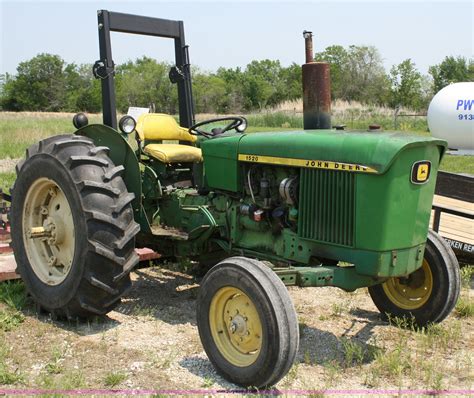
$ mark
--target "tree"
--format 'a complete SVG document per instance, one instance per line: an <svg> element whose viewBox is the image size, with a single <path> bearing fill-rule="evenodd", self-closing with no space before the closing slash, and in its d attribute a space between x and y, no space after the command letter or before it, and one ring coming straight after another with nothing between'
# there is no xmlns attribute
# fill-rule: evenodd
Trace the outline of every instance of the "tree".
<svg viewBox="0 0 474 398"><path fill-rule="evenodd" d="M416 69L415 65L409 58L399 64L392 67L390 71L390 80L391 86L390 95L390 107L404 106L413 109L420 109L423 101L422 94L422 76Z"/></svg>
<svg viewBox="0 0 474 398"><path fill-rule="evenodd" d="M429 67L429 72L433 79L433 93L436 93L444 87L452 83L459 82L465 82L474 81L474 59L467 59L463 57L446 56L440 64Z"/></svg>
<svg viewBox="0 0 474 398"><path fill-rule="evenodd" d="M142 57L133 62L131 61L121 65L116 68L116 89L117 107L121 112L126 112L129 106L136 106L147 107L154 103L158 112L175 114L178 108L176 86L169 81L168 74L170 65L166 63L159 63L155 60L148 57Z"/></svg>
<svg viewBox="0 0 474 398"><path fill-rule="evenodd" d="M338 99L346 99L344 89L345 80L347 80L344 75L346 73L348 62L348 53L344 47L339 45L328 46L323 52L315 53L315 60L328 62L330 65L331 87L331 96L333 100Z"/></svg>
<svg viewBox="0 0 474 398"><path fill-rule="evenodd" d="M226 82L220 77L213 74L206 74L197 72L193 74L193 91L195 102L195 109L196 113L226 113L227 109L226 87Z"/></svg>
<svg viewBox="0 0 474 398"><path fill-rule="evenodd" d="M365 103L385 103L389 89L389 82L382 64L382 60L378 51L375 47L363 46L349 46L348 49L338 45L327 47L323 52L315 54L315 59L319 61L325 61L330 63L332 94L332 99L340 99L350 101L359 101Z"/></svg>
<svg viewBox="0 0 474 398"><path fill-rule="evenodd" d="M11 110L54 111L58 111L63 109L66 94L64 70L65 63L58 55L44 54L40 54L30 60L20 63L17 69L17 73L16 78L11 80L6 84L4 102Z"/></svg>
<svg viewBox="0 0 474 398"><path fill-rule="evenodd" d="M285 99L285 85L282 76L282 68L279 60L274 61L266 59L259 61L255 60L248 64L245 70L244 87L244 94L247 100L247 109L253 109L257 108L262 109L268 106L276 105Z"/></svg>

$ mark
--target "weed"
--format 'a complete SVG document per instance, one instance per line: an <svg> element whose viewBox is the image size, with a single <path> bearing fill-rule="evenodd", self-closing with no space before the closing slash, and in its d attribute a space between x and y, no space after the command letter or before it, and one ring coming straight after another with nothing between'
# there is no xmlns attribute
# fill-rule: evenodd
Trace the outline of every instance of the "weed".
<svg viewBox="0 0 474 398"><path fill-rule="evenodd" d="M415 318L413 316L409 317L404 316L402 317L393 317L391 314L387 313L387 316L389 324L403 330L407 330L416 331L418 328Z"/></svg>
<svg viewBox="0 0 474 398"><path fill-rule="evenodd" d="M361 344L349 339L343 338L342 337L341 342L343 348L344 356L344 363L345 367L349 367L353 365L353 364L360 365L363 363L365 355L364 350Z"/></svg>
<svg viewBox="0 0 474 398"><path fill-rule="evenodd" d="M23 376L18 372L17 371L13 372L12 373L4 363L0 363L0 384L3 385L8 385L18 383L23 381Z"/></svg>
<svg viewBox="0 0 474 398"><path fill-rule="evenodd" d="M347 302L343 302L341 303L333 303L331 307L332 311L331 315L334 317L339 317L348 312L349 311L349 307Z"/></svg>
<svg viewBox="0 0 474 398"><path fill-rule="evenodd" d="M61 373L63 369L61 364L58 362L51 362L46 364L45 368L48 374L59 374Z"/></svg>
<svg viewBox="0 0 474 398"><path fill-rule="evenodd" d="M332 360L323 364L325 372L325 375L328 383L327 387L331 387L331 383L334 383L338 381L342 374L343 373L339 364L337 360Z"/></svg>
<svg viewBox="0 0 474 398"><path fill-rule="evenodd" d="M456 305L455 309L458 316L462 318L468 318L474 316L474 302L468 298L460 297Z"/></svg>
<svg viewBox="0 0 474 398"><path fill-rule="evenodd" d="M23 322L25 318L23 314L17 311L13 311L8 309L6 310L0 310L0 329L4 331L9 331L15 328Z"/></svg>
<svg viewBox="0 0 474 398"><path fill-rule="evenodd" d="M68 372L64 373L63 377L60 378L58 388L67 390L81 388L85 386L85 378L81 370L73 370Z"/></svg>
<svg viewBox="0 0 474 398"><path fill-rule="evenodd" d="M297 377L298 373L298 363L294 363L293 365L288 372L284 380L286 385L289 386L294 382Z"/></svg>
<svg viewBox="0 0 474 398"><path fill-rule="evenodd" d="M206 376L203 381L201 385L204 388L209 388L213 386L214 384L214 379L212 377Z"/></svg>
<svg viewBox="0 0 474 398"><path fill-rule="evenodd" d="M52 349L52 354L51 361L46 364L45 368L48 374L60 374L63 370L62 361L63 363L63 357L64 353L62 349L56 346Z"/></svg>
<svg viewBox="0 0 474 398"><path fill-rule="evenodd" d="M474 265L467 265L460 269L462 287L465 288L469 289L471 280L474 274Z"/></svg>
<svg viewBox="0 0 474 398"><path fill-rule="evenodd" d="M104 378L104 384L108 387L114 387L118 385L124 381L127 377L126 373L113 371L108 373L107 373L105 377Z"/></svg>
<svg viewBox="0 0 474 398"><path fill-rule="evenodd" d="M0 284L0 300L13 309L17 310L21 310L25 307L27 299L25 287L23 281L5 281Z"/></svg>
<svg viewBox="0 0 474 398"><path fill-rule="evenodd" d="M142 306L138 305L133 308L132 315L137 316L153 318L154 317L156 313L155 308L148 306Z"/></svg>
<svg viewBox="0 0 474 398"><path fill-rule="evenodd" d="M10 351L6 344L5 340L2 339L0 342L0 385L6 385L18 383L23 381L23 378L21 374L18 370L11 372L7 364L7 358Z"/></svg>
<svg viewBox="0 0 474 398"><path fill-rule="evenodd" d="M309 351L305 351L304 354L304 363L307 365L312 365L313 362L311 357L311 353Z"/></svg>
<svg viewBox="0 0 474 398"><path fill-rule="evenodd" d="M426 328L422 328L419 333L425 340L425 347L444 352L455 347L462 337L461 322L453 320L452 322L443 324L436 323L428 325Z"/></svg>

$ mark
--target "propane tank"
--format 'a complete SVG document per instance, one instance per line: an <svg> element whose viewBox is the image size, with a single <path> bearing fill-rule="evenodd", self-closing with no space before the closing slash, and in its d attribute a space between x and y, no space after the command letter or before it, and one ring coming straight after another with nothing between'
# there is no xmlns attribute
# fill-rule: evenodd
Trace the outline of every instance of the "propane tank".
<svg viewBox="0 0 474 398"><path fill-rule="evenodd" d="M433 137L444 139L448 141L448 147L451 149L457 149L460 154L474 154L474 82L463 82L449 85L445 87L436 94L430 103L427 116L428 125Z"/></svg>

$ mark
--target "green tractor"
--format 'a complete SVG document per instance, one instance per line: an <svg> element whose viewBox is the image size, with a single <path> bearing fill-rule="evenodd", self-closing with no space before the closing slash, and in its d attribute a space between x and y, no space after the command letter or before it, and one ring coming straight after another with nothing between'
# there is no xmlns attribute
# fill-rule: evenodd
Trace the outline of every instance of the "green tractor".
<svg viewBox="0 0 474 398"><path fill-rule="evenodd" d="M130 273L139 261L134 247L151 247L165 257L193 259L204 273L197 302L197 324L203 347L216 369L229 380L243 386L265 387L277 383L290 369L298 352L299 336L297 316L286 286L313 287L334 286L350 292L367 286L374 303L384 316L410 317L419 326L442 321L452 311L460 291L459 265L451 249L438 235L428 230L438 166L447 146L443 140L392 133L321 130L245 134L246 120L241 117L224 117L194 124L189 63L182 22L98 11L101 57L93 71L102 80L104 124L89 125L83 113L73 118L77 130L72 134L50 137L30 147L17 169L17 177L12 193L11 225L13 246L18 268L28 290L39 306L57 316L75 319L104 315L116 307L131 284ZM180 126L171 115L152 113L137 117L124 116L116 127L113 70L110 46L110 30L174 38L177 62L169 77L178 84Z"/></svg>

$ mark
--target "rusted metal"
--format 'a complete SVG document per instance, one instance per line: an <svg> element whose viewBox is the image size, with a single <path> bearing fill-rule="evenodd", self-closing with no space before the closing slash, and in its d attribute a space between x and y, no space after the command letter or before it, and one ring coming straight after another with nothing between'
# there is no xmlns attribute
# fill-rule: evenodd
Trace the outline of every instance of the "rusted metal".
<svg viewBox="0 0 474 398"><path fill-rule="evenodd" d="M331 103L330 80L330 73L329 64L325 62L313 62L302 65L303 97L303 119L304 129L331 129Z"/></svg>
<svg viewBox="0 0 474 398"><path fill-rule="evenodd" d="M135 248L136 253L139 257L139 261L147 261L157 259L161 257L161 255L153 250L148 248Z"/></svg>
<svg viewBox="0 0 474 398"><path fill-rule="evenodd" d="M313 50L312 33L304 30L303 35L305 39L306 62L302 67L303 101L303 119L304 129L331 129L331 97L330 74L330 68L328 62L315 62L313 58Z"/></svg>
<svg viewBox="0 0 474 398"><path fill-rule="evenodd" d="M381 130L381 126L377 124L370 124L369 126L369 130L367 131L379 131Z"/></svg>
<svg viewBox="0 0 474 398"><path fill-rule="evenodd" d="M305 39L305 47L306 59L306 63L309 63L314 61L313 54L313 49L312 32L306 30L302 32Z"/></svg>

